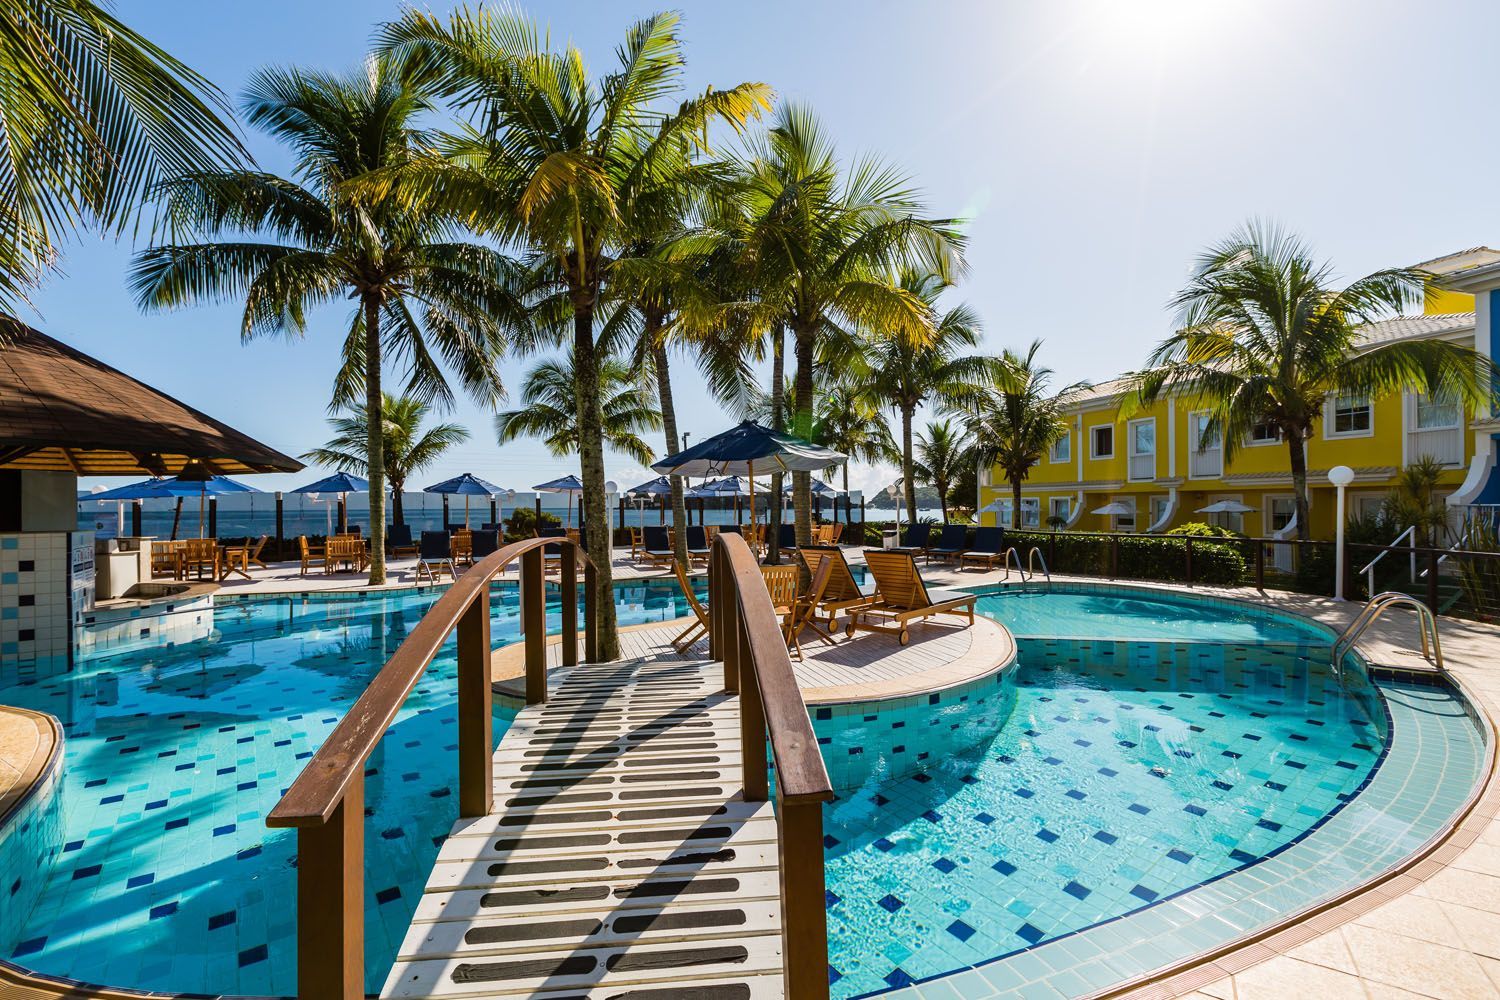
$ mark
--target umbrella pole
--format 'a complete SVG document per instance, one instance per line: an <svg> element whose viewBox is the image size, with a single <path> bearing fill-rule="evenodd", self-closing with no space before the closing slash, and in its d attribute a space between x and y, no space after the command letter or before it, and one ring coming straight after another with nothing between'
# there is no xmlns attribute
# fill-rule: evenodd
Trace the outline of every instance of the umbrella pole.
<svg viewBox="0 0 1500 1000"><path fill-rule="evenodd" d="M751 528L750 537L754 539L756 528L756 515L754 499L755 495L754 471L753 460L749 460L747 464L749 483L750 517L750 522Z"/></svg>
<svg viewBox="0 0 1500 1000"><path fill-rule="evenodd" d="M206 491L200 488L199 530L199 537L201 540L204 536L204 508Z"/></svg>
<svg viewBox="0 0 1500 1000"><path fill-rule="evenodd" d="M465 519L464 526L465 530L469 530L470 526L469 518L470 512L470 498L468 494L465 494Z"/></svg>

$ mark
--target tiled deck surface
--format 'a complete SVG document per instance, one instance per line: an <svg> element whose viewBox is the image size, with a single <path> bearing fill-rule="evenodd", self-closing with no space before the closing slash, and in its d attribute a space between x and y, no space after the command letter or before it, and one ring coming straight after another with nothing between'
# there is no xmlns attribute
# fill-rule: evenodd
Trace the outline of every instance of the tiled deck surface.
<svg viewBox="0 0 1500 1000"><path fill-rule="evenodd" d="M32 713L0 706L0 817L4 816L35 780L52 751L54 743L53 728Z"/></svg>
<svg viewBox="0 0 1500 1000"><path fill-rule="evenodd" d="M851 638L837 632L833 646L813 638L810 631L802 633L804 659L792 661L805 700L811 703L881 700L940 690L995 672L1015 660L1015 646L1007 631L987 619L977 618L973 629L960 627L964 621L948 615L912 626L910 643L902 648L893 636L862 632ZM701 638L679 656L670 643L692 619L621 629L621 659L650 661L706 658L708 649L707 638ZM516 696L523 694L520 682L524 672L522 644L497 649L492 658L495 679L503 692ZM549 671L560 666L561 645L554 639L547 646Z"/></svg>

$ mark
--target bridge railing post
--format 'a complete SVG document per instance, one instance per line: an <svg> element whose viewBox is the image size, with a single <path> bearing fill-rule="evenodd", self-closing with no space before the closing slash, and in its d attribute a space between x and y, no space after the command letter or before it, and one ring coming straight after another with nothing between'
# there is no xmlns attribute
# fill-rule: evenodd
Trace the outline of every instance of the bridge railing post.
<svg viewBox="0 0 1500 1000"><path fill-rule="evenodd" d="M561 665L574 666L578 661L577 622L577 550L572 544L563 544L561 548L560 560L561 616Z"/></svg>
<svg viewBox="0 0 1500 1000"><path fill-rule="evenodd" d="M828 1000L829 990L822 803L816 801L795 803L782 800L778 805L778 830L781 898L783 905L782 936L786 996L795 1000Z"/></svg>
<svg viewBox="0 0 1500 1000"><path fill-rule="evenodd" d="M546 702L546 663L545 596L543 566L543 549L535 548L522 553L519 582L524 640L525 685L527 705Z"/></svg>
<svg viewBox="0 0 1500 1000"><path fill-rule="evenodd" d="M490 607L488 587L472 601L460 619L457 628L457 687L459 742L459 804L461 817L476 817L488 814L493 802L493 736Z"/></svg>
<svg viewBox="0 0 1500 1000"><path fill-rule="evenodd" d="M597 626L599 617L596 568L591 560L585 563L584 582L585 602L584 606L585 626L584 660L588 663L599 663Z"/></svg>
<svg viewBox="0 0 1500 1000"><path fill-rule="evenodd" d="M765 708L760 681L756 669L742 669L742 660L749 655L749 640L743 620L731 611L733 620L729 624L730 635L726 644L725 670L728 675L732 659L739 686L740 729L742 756L742 784L745 801L764 802L768 796L767 739Z"/></svg>
<svg viewBox="0 0 1500 1000"><path fill-rule="evenodd" d="M354 775L335 810L324 824L298 827L297 839L298 997L334 1000L364 1000L364 787L362 770Z"/></svg>

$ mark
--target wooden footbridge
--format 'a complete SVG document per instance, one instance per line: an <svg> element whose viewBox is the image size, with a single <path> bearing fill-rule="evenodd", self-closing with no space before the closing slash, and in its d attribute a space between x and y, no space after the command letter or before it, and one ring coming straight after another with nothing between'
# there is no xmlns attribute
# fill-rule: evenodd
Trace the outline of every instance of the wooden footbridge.
<svg viewBox="0 0 1500 1000"><path fill-rule="evenodd" d="M710 654L706 660L597 662L593 601L586 602L583 659L580 663L576 603L562 600L561 669L546 669L544 558L555 552L564 597L576 593L580 567L590 584L595 569L576 544L559 539L521 541L484 558L434 604L294 782L266 822L298 828L298 991L307 1000L364 998L364 771L366 761L450 633L458 631L459 817L445 841L380 997L534 997L567 1000L760 1000L829 996L821 810L832 790L759 567L738 534L717 537L710 557ZM520 560L527 703L496 748L493 741L489 584L515 560ZM768 745L777 776L775 804L768 799Z"/></svg>

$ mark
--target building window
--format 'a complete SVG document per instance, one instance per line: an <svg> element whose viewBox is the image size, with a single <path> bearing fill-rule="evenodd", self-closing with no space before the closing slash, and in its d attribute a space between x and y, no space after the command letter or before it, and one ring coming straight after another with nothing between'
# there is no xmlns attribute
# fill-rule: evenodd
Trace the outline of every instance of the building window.
<svg viewBox="0 0 1500 1000"><path fill-rule="evenodd" d="M1112 424L1105 424L1093 427L1090 432L1091 450L1091 458L1096 459L1112 458L1114 454L1114 428Z"/></svg>
<svg viewBox="0 0 1500 1000"><path fill-rule="evenodd" d="M1435 396L1420 395L1416 398L1415 411L1415 425L1417 430L1445 430L1460 426L1460 407L1457 399L1449 393L1441 392Z"/></svg>
<svg viewBox="0 0 1500 1000"><path fill-rule="evenodd" d="M1129 422L1127 429L1128 447L1128 478L1133 481L1142 481L1155 479L1155 418L1144 418Z"/></svg>
<svg viewBox="0 0 1500 1000"><path fill-rule="evenodd" d="M1040 498L1021 498L1021 523L1023 528L1040 528Z"/></svg>
<svg viewBox="0 0 1500 1000"><path fill-rule="evenodd" d="M1189 440L1189 478L1217 478L1223 474L1223 453L1220 430L1210 411L1197 411L1190 414L1188 422Z"/></svg>
<svg viewBox="0 0 1500 1000"><path fill-rule="evenodd" d="M1340 394L1331 403L1332 414L1330 435L1361 436L1371 434L1373 425L1373 409L1369 397L1364 395Z"/></svg>
<svg viewBox="0 0 1500 1000"><path fill-rule="evenodd" d="M1064 463L1070 461L1070 455L1071 449L1070 444L1071 438L1070 434L1065 433L1052 443L1050 450L1050 462L1055 463Z"/></svg>
<svg viewBox="0 0 1500 1000"><path fill-rule="evenodd" d="M1069 519L1071 505L1071 497L1054 497L1049 500L1049 521L1059 519L1065 522Z"/></svg>
<svg viewBox="0 0 1500 1000"><path fill-rule="evenodd" d="M1167 515L1170 501L1169 497L1160 496L1151 498L1150 505L1150 523L1149 527L1156 528Z"/></svg>
<svg viewBox="0 0 1500 1000"><path fill-rule="evenodd" d="M1291 523L1295 515L1295 497L1279 496L1270 498L1267 508L1269 531L1273 533L1285 530Z"/></svg>
<svg viewBox="0 0 1500 1000"><path fill-rule="evenodd" d="M1256 422L1251 428L1247 436L1247 444L1252 446L1259 445L1279 443L1281 439L1280 432L1271 422Z"/></svg>

